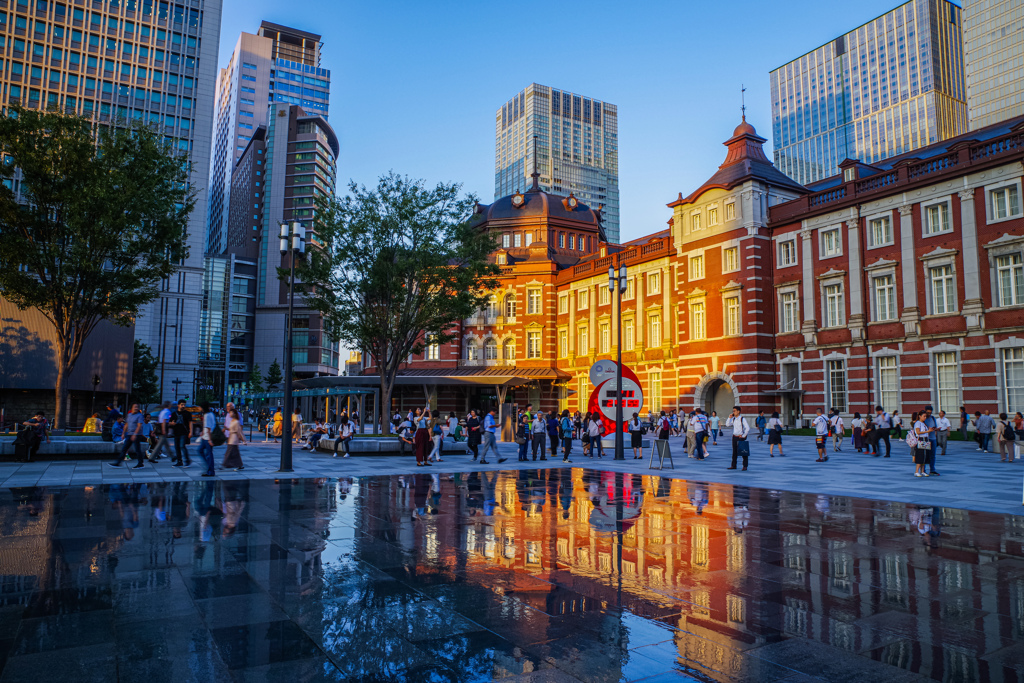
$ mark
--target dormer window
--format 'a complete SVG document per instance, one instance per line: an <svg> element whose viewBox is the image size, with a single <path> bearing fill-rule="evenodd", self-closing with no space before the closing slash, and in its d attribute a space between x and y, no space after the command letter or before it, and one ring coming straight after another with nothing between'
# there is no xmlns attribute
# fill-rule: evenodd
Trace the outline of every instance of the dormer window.
<svg viewBox="0 0 1024 683"><path fill-rule="evenodd" d="M855 176L855 167L850 167L845 169L843 173L844 177L844 182L850 182L856 179Z"/></svg>
<svg viewBox="0 0 1024 683"><path fill-rule="evenodd" d="M504 254L497 254L496 259L497 264L500 265L505 265L507 261L506 260L506 255Z"/></svg>

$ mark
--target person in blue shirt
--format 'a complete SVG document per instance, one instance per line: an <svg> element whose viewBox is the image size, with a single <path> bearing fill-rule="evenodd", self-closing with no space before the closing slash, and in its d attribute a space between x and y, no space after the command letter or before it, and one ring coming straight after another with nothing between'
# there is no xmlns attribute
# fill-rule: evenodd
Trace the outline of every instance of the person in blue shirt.
<svg viewBox="0 0 1024 683"><path fill-rule="evenodd" d="M484 420L483 447L479 463L483 464L487 464L486 457L489 451L493 449L495 455L499 464L505 461L505 458L501 458L496 445L498 427L498 423L496 417L496 410L492 408L488 413Z"/></svg>
<svg viewBox="0 0 1024 683"><path fill-rule="evenodd" d="M572 422L570 419L568 410L564 410L561 418L560 425L562 433L563 456L563 462L570 463L569 454L572 444Z"/></svg>
<svg viewBox="0 0 1024 683"><path fill-rule="evenodd" d="M928 434L928 438L931 443L931 447L928 453L928 459L927 464L929 468L929 476L939 476L939 474L935 469L935 457L937 441L937 423L932 413L933 409L932 405L926 405L921 417L921 421L931 430Z"/></svg>
<svg viewBox="0 0 1024 683"><path fill-rule="evenodd" d="M550 440L550 446L552 457L553 458L557 456L557 450L559 443L559 419L557 413L554 409L549 415L546 426L548 435Z"/></svg>

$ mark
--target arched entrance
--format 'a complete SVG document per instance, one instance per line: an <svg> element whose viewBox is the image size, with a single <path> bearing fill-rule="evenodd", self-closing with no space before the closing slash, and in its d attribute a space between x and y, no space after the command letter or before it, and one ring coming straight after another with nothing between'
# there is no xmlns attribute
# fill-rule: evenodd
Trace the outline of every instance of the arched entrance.
<svg viewBox="0 0 1024 683"><path fill-rule="evenodd" d="M734 405L736 405L735 396L730 385L723 380L718 379L710 383L705 390L703 408L709 416L712 411L716 411L718 416L724 420L731 412Z"/></svg>

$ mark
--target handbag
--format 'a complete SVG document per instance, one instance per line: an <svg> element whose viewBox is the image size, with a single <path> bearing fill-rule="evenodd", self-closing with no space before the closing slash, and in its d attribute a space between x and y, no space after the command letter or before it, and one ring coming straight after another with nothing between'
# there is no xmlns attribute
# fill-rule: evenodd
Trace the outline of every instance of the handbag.
<svg viewBox="0 0 1024 683"><path fill-rule="evenodd" d="M737 452L740 457L749 457L750 451L750 446L749 442L744 439L737 441Z"/></svg>
<svg viewBox="0 0 1024 683"><path fill-rule="evenodd" d="M590 443L591 438L590 437L589 433L584 433L581 437L581 442L584 443Z"/></svg>
<svg viewBox="0 0 1024 683"><path fill-rule="evenodd" d="M223 431L219 425L212 430L211 435L211 442L213 446L219 446L225 443L227 439Z"/></svg>

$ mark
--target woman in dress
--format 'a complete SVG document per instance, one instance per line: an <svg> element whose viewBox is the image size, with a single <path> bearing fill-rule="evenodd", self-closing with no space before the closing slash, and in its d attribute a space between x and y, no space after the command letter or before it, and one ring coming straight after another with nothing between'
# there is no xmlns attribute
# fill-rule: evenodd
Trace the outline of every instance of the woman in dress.
<svg viewBox="0 0 1024 683"><path fill-rule="evenodd" d="M272 434L274 438L274 443L277 443L283 434L283 415L281 410L277 410L274 414L272 430Z"/></svg>
<svg viewBox="0 0 1024 683"><path fill-rule="evenodd" d="M858 453L863 452L864 445L863 433L864 421L859 412L855 412L851 424L853 433L852 438L854 447L856 448Z"/></svg>
<svg viewBox="0 0 1024 683"><path fill-rule="evenodd" d="M928 434L935 430L926 426L921 418L921 414L914 412L911 417L912 428L917 436L917 445L914 451L915 477L928 477L929 475L925 470L929 457L929 453L926 447L931 445Z"/></svg>
<svg viewBox="0 0 1024 683"><path fill-rule="evenodd" d="M634 453L634 459L642 459L642 444L643 428L641 422L637 413L633 413L632 418L628 424L628 431L630 432L631 446Z"/></svg>
<svg viewBox="0 0 1024 683"><path fill-rule="evenodd" d="M475 410L471 410L466 419L467 441L467 447L473 454L473 461L477 460L479 456L479 447L482 438L480 421Z"/></svg>
<svg viewBox="0 0 1024 683"><path fill-rule="evenodd" d="M430 411L427 410L421 414L418 408L413 422L415 427L414 440L414 448L418 467L427 466L431 466L428 457L430 445Z"/></svg>
<svg viewBox="0 0 1024 683"><path fill-rule="evenodd" d="M234 469L239 472L245 468L241 459L239 445L245 440L242 430L242 425L240 417L237 410L233 409L228 412L228 416L231 418L228 422L227 433L227 442L221 469Z"/></svg>
<svg viewBox="0 0 1024 683"><path fill-rule="evenodd" d="M771 417L767 422L766 427L768 434L767 442L769 446L770 457L774 457L773 449L777 445L779 449L779 453L780 457L785 457L783 452L782 443L782 432L783 426L778 412L773 412Z"/></svg>

